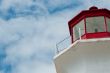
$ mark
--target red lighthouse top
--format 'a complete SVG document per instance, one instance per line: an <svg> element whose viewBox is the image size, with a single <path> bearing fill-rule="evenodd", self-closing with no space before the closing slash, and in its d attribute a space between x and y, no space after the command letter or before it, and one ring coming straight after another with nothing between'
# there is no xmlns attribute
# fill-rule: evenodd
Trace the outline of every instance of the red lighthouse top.
<svg viewBox="0 0 110 73"><path fill-rule="evenodd" d="M72 43L80 38L82 39L86 39L99 38L103 38L110 37L110 11L107 9L98 9L98 8L94 6L92 7L88 10L81 11L78 15L73 18L68 22L70 34L71 35Z"/></svg>

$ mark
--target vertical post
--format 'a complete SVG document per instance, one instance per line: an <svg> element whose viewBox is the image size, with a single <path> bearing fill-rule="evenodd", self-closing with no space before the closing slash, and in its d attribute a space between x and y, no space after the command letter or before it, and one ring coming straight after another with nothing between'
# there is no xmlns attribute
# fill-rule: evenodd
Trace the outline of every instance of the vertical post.
<svg viewBox="0 0 110 73"><path fill-rule="evenodd" d="M106 33L108 31L107 24L106 17L104 16L105 25Z"/></svg>
<svg viewBox="0 0 110 73"><path fill-rule="evenodd" d="M81 29L79 27L79 37L81 41Z"/></svg>
<svg viewBox="0 0 110 73"><path fill-rule="evenodd" d="M56 46L55 55L59 53L58 44L56 44Z"/></svg>
<svg viewBox="0 0 110 73"><path fill-rule="evenodd" d="M71 43L75 42L74 41L73 35L74 31L75 30L71 29L71 36L70 34L71 38Z"/></svg>
<svg viewBox="0 0 110 73"><path fill-rule="evenodd" d="M84 18L84 22L85 28L84 26L85 33L84 34L88 33L87 32L86 25L86 18Z"/></svg>

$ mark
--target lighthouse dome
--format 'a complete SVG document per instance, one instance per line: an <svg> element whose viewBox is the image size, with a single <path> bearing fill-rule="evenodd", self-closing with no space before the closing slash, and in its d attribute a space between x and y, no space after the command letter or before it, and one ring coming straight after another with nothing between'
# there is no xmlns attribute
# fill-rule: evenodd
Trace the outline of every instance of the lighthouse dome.
<svg viewBox="0 0 110 73"><path fill-rule="evenodd" d="M93 6L88 9L90 10L97 10L99 8L95 6Z"/></svg>

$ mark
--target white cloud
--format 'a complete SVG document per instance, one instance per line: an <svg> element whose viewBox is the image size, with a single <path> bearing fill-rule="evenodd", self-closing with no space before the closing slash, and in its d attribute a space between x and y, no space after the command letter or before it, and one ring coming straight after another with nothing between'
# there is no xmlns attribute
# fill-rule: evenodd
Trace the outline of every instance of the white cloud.
<svg viewBox="0 0 110 73"><path fill-rule="evenodd" d="M12 6L21 7L28 6L26 5L31 5L32 4L32 0L3 0L0 8L5 9L7 9Z"/></svg>
<svg viewBox="0 0 110 73"><path fill-rule="evenodd" d="M74 2L71 0L62 0L64 1L60 0L48 0L48 4L53 7L57 7L63 5L69 5Z"/></svg>
<svg viewBox="0 0 110 73"><path fill-rule="evenodd" d="M48 10L45 5L42 1L36 2L35 2L32 0L3 0L2 2L1 0L0 10L1 14L1 18L7 19L5 18L9 17L7 18L13 18L14 16L14 18L18 17L31 16L38 18L38 16L44 16L48 15Z"/></svg>
<svg viewBox="0 0 110 73"><path fill-rule="evenodd" d="M107 8L110 8L110 4L109 6L110 2L110 0L98 0L93 2L95 6L96 5L100 7L101 8L105 8L103 7Z"/></svg>
<svg viewBox="0 0 110 73"><path fill-rule="evenodd" d="M109 6L110 2L110 0L82 0L82 1L84 5L87 9L92 6L97 6L99 8L110 8L110 4Z"/></svg>
<svg viewBox="0 0 110 73"><path fill-rule="evenodd" d="M47 16L49 17L44 17L37 19L28 16L26 17L21 17L7 21L1 19L0 33L3 33L0 36L0 40L1 38L3 43L9 44L9 45L6 50L7 57L6 57L5 61L10 64L12 65L12 72L14 73L18 72L19 73L26 73L31 71L31 73L45 73L43 72L51 73L55 73L55 68L53 64L52 63L52 58L54 54L55 46L56 42L60 42L58 41L62 40L62 36L64 38L69 35L68 30L68 24L67 24L69 19L74 15L72 11L68 11L68 9L58 13L51 15Z"/></svg>
<svg viewBox="0 0 110 73"><path fill-rule="evenodd" d="M54 68L53 64L48 64L42 63L35 61L31 62L20 63L16 68L15 66L14 71L11 72L14 73L16 72L17 73L56 73Z"/></svg>

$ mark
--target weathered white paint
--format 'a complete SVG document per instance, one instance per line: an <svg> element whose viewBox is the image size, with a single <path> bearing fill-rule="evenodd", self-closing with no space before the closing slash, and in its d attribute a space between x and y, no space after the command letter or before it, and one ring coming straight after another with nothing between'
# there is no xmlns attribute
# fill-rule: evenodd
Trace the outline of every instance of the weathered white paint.
<svg viewBox="0 0 110 73"><path fill-rule="evenodd" d="M71 45L70 46L70 47L66 49L54 57L54 60L56 68L57 73L110 73L110 38L104 38L102 39L95 39L83 40L79 40L75 43Z"/></svg>

